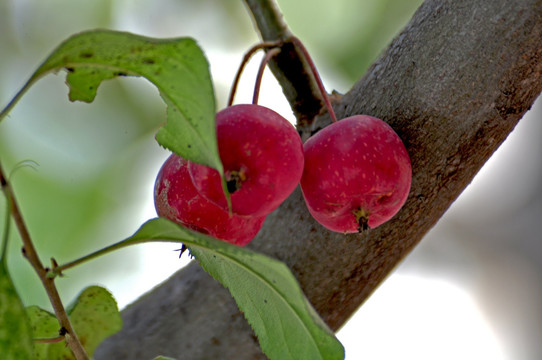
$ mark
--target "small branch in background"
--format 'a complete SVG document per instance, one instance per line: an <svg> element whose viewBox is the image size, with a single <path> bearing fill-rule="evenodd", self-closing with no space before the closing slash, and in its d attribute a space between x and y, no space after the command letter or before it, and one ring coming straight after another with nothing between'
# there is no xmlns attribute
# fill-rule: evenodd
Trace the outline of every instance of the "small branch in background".
<svg viewBox="0 0 542 360"><path fill-rule="evenodd" d="M303 54L302 50L292 41L293 35L288 28L275 1L271 0L244 0L252 16L254 22L259 31L264 42L270 42L279 41L283 42L280 53L269 62L269 66L280 85L297 119L297 127L308 127L316 116L321 113L324 106L324 100L321 95L317 82L313 75L309 64Z"/></svg>
<svg viewBox="0 0 542 360"><path fill-rule="evenodd" d="M292 35L275 0L244 0L261 34L262 38L266 41L285 40L291 37Z"/></svg>
<svg viewBox="0 0 542 360"><path fill-rule="evenodd" d="M0 165L0 182L1 188L6 197L11 215L19 231L23 244L23 253L30 263L38 275L46 291L55 312L58 321L61 328L66 330L68 336L65 336L66 342L74 354L77 360L85 360L89 358L77 336L70 322L55 285L54 280L47 276L48 271L43 265L34 246L18 205L12 188Z"/></svg>

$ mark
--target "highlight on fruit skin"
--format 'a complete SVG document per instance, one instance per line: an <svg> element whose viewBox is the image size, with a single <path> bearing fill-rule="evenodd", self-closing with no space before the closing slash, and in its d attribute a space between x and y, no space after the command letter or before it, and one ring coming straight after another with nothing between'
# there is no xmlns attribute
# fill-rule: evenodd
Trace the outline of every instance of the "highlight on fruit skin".
<svg viewBox="0 0 542 360"><path fill-rule="evenodd" d="M410 190L412 173L409 155L401 139L389 125L380 119L365 115L355 115L331 124L308 139L304 145L305 165L301 183L302 192L309 211L316 221L328 229L336 232L347 233L360 232L369 228L375 228L389 220L400 210L407 198Z"/></svg>
<svg viewBox="0 0 542 360"><path fill-rule="evenodd" d="M278 113L266 107L252 104L241 104L228 107L217 113L216 126L218 148L231 198L232 213L244 216L264 216L275 210L294 190L302 177L304 162L303 146L300 136L294 126ZM229 210L218 171L200 164L190 163L189 170L194 185L201 195L223 209Z"/></svg>
<svg viewBox="0 0 542 360"><path fill-rule="evenodd" d="M247 245L258 233L264 222L266 216L247 217L230 214L205 198L197 191L192 182L188 170L188 161L176 155L172 154L163 164L157 176L154 191L154 201L157 214L193 230L203 233L239 246Z"/></svg>

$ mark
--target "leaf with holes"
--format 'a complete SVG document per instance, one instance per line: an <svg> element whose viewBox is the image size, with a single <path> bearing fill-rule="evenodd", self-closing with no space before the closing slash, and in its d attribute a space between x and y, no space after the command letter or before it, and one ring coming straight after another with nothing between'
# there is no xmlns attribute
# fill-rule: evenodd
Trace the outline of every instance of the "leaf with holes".
<svg viewBox="0 0 542 360"><path fill-rule="evenodd" d="M216 107L209 66L204 54L193 39L189 38L155 39L124 32L105 30L93 30L74 35L58 46L32 76L15 97L0 114L0 122L28 89L39 79L47 74L65 69L68 73L66 81L70 89L69 98L74 101L92 102L102 81L120 76L139 76L144 77L156 86L167 107L167 123L157 132L156 139L161 145L185 158L195 162L204 164L223 172L216 141L215 116Z"/></svg>

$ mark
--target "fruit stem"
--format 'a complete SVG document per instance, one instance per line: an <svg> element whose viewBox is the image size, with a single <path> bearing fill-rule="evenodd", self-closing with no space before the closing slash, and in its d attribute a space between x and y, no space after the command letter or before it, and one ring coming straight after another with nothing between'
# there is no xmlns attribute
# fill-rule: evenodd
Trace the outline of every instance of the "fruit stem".
<svg viewBox="0 0 542 360"><path fill-rule="evenodd" d="M262 42L251 47L245 54L239 67L231 87L227 107L233 105L235 95L241 75L248 62L255 52L261 49L271 49L262 60L259 71L258 71L252 103L256 104L258 100L261 83L261 78L266 65L272 57L276 55L280 51L280 47L284 45L284 41L279 40L273 41ZM331 118L332 122L337 122L336 116L320 76L314 63L308 51L299 38L292 35L287 39L297 46L306 60L320 92L325 105Z"/></svg>
<svg viewBox="0 0 542 360"><path fill-rule="evenodd" d="M250 59L258 50L262 49L279 47L283 43L280 41L272 41L268 42L262 42L251 47L245 54L239 67L230 90L230 93L227 105L228 107L232 105L234 100L235 95L241 75L246 65Z"/></svg>
<svg viewBox="0 0 542 360"><path fill-rule="evenodd" d="M299 38L295 37L296 36L291 36L291 41L300 49L308 64L315 79L322 96L325 105L331 118L332 122L337 122L337 119L333 109L327 93L324 87L323 83L314 63L308 51Z"/></svg>
<svg viewBox="0 0 542 360"><path fill-rule="evenodd" d="M260 91L261 83L264 71L266 66L271 58L279 53L282 50L279 48L274 48L267 51L267 52L262 60L257 74L254 91L253 96L252 104L257 105Z"/></svg>

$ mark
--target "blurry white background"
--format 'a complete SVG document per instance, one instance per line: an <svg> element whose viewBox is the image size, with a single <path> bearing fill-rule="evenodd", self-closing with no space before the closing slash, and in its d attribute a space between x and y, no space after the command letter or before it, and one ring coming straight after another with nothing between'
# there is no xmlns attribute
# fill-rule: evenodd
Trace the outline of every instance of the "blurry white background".
<svg viewBox="0 0 542 360"><path fill-rule="evenodd" d="M540 99L439 223L337 334L346 347L347 359L477 359L536 360L542 353L542 239L538 227L542 214L542 144L542 104ZM154 176L169 153L159 147L151 136L165 119L164 107L155 89L139 78L116 80L103 85L93 106L68 103L62 76L50 76L40 81L0 126L0 158L6 167L30 158L41 164L36 171L24 170L13 180L33 234L44 259L52 256L66 261L131 235L143 221L155 216L152 197ZM196 38L210 61L219 108L224 106L235 70L248 47L258 41L245 8L238 2L171 0L143 1L25 0L0 0L0 106L4 106L50 51L71 34L90 28L106 27L159 37L190 36ZM328 90L345 92L408 19L421 1L389 0L285 1L278 1L290 26L311 51ZM73 270L60 286L67 303L85 285L99 283L111 290L122 308L184 265L187 259L179 260L173 244L154 245L127 249ZM10 264L18 288L27 303L48 304L27 264L18 256L19 245L12 241ZM273 77L267 71L259 102L294 120ZM246 69L236 101L250 102L259 56ZM83 213L77 206L87 204Z"/></svg>

